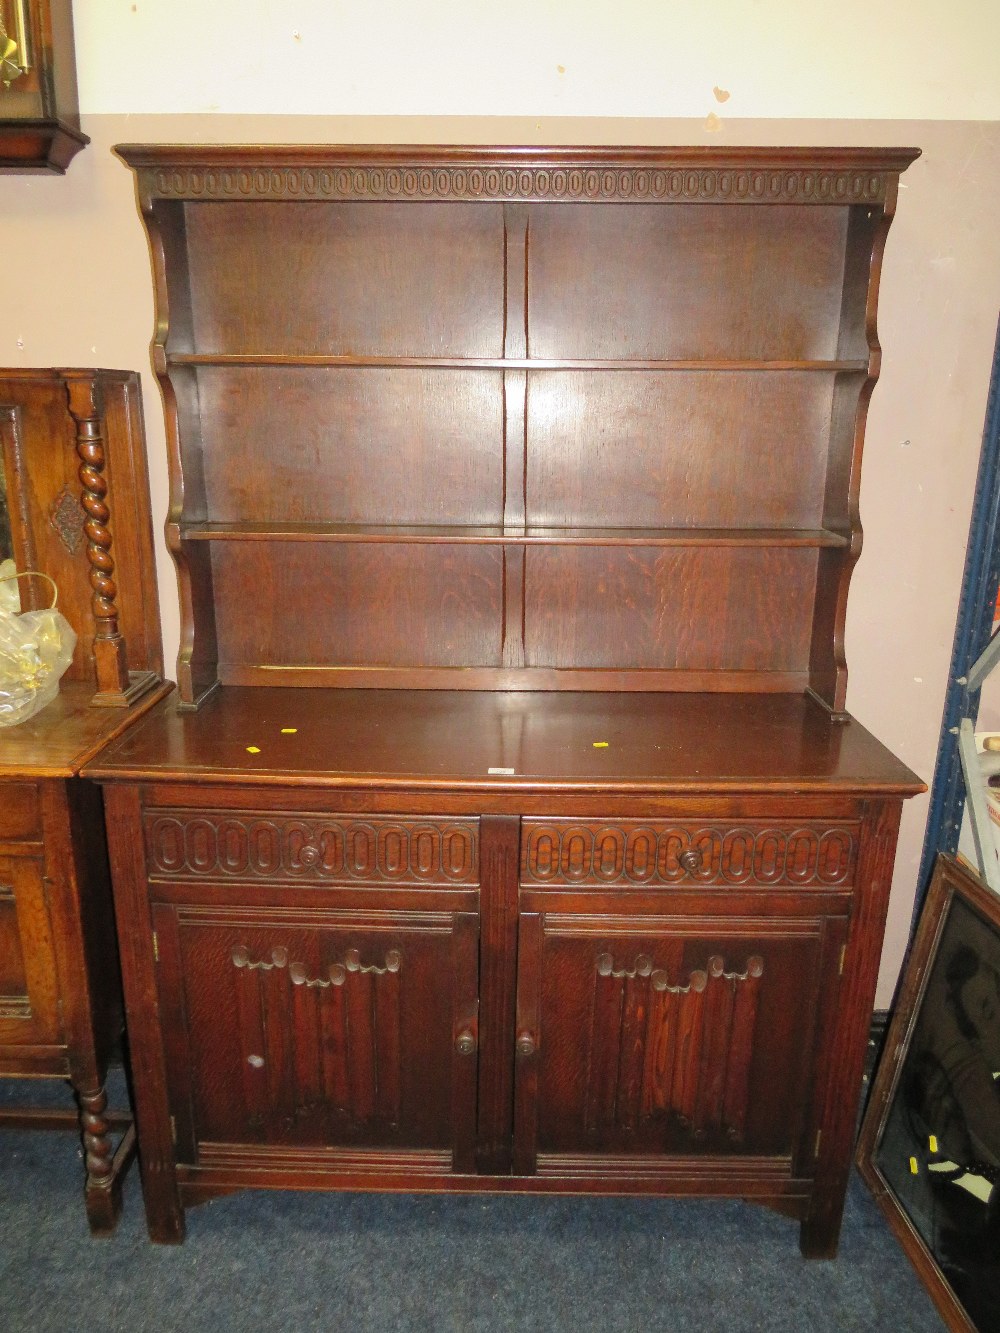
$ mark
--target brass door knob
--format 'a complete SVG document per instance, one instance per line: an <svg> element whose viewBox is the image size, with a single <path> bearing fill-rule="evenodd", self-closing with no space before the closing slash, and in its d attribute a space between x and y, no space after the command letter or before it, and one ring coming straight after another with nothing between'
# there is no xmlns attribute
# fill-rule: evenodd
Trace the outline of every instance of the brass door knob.
<svg viewBox="0 0 1000 1333"><path fill-rule="evenodd" d="M475 1035L471 1029L464 1029L457 1037L455 1041L455 1049L461 1055L469 1055L475 1052L477 1048L477 1043Z"/></svg>

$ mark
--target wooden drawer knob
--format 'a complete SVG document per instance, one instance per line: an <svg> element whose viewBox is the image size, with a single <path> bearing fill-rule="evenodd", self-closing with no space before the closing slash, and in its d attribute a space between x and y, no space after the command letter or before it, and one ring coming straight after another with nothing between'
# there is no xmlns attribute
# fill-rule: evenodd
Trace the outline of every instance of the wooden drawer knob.
<svg viewBox="0 0 1000 1333"><path fill-rule="evenodd" d="M461 1055L465 1056L473 1054L477 1048L477 1043L476 1038L471 1029L464 1029L457 1037L455 1043L455 1049Z"/></svg>

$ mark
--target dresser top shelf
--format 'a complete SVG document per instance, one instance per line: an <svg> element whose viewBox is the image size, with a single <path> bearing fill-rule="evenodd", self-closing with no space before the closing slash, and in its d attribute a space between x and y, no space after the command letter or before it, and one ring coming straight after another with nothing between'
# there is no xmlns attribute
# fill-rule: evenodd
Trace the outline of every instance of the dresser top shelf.
<svg viewBox="0 0 1000 1333"><path fill-rule="evenodd" d="M179 711L171 700L105 750L86 770L86 776L109 780L175 779L217 783L420 789L678 793L858 791L909 796L925 789L921 781L855 720L838 723L815 701L795 695L307 689L226 687L213 695L197 713Z"/></svg>

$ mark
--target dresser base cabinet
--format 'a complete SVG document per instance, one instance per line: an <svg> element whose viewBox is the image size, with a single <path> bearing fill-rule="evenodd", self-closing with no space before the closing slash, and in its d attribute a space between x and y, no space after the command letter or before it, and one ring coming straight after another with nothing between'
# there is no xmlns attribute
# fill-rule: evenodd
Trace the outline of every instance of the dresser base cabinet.
<svg viewBox="0 0 1000 1333"><path fill-rule="evenodd" d="M195 715L162 708L94 765L104 779L150 1235L159 1240L181 1240L185 1206L240 1187L689 1194L753 1198L800 1220L803 1252L831 1256L837 1243L902 796L920 785L855 723L837 724L808 700L770 701L769 711L805 718L792 790L766 792L752 734L741 758L748 776L725 792L682 793L668 760L654 783L642 767L662 751L680 756L694 714L726 713L747 735L754 699L687 700L687 714L666 696L642 696L611 726L629 774L592 757L590 778L555 784L522 747L518 782L468 778L526 697L464 694L453 708L461 749L438 737L433 782L408 779L401 737L397 770L348 779L349 717L362 728L401 699L379 692L224 691ZM270 765L284 738L283 778L246 769L192 781L191 767L212 748L219 763L249 725ZM533 700L536 753L552 757L574 707L573 695ZM435 694L408 695L414 734L432 734Z"/></svg>

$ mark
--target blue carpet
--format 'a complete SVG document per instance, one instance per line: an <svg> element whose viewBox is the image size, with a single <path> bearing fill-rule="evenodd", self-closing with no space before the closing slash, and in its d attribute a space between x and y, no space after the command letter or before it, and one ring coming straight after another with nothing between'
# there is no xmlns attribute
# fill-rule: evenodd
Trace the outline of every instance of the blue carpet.
<svg viewBox="0 0 1000 1333"><path fill-rule="evenodd" d="M839 1259L833 1262L804 1262L797 1251L797 1225L765 1210L736 1202L703 1201L252 1193L230 1196L188 1212L188 1240L182 1248L153 1246L146 1239L136 1170L126 1180L124 1217L113 1240L90 1240L82 1207L82 1163L74 1136L52 1133L0 1132L0 1328L5 1333L93 1330L337 1330L365 1331L592 1330L609 1333L655 1330L893 1330L941 1330L934 1308L860 1181L852 1180Z"/></svg>

